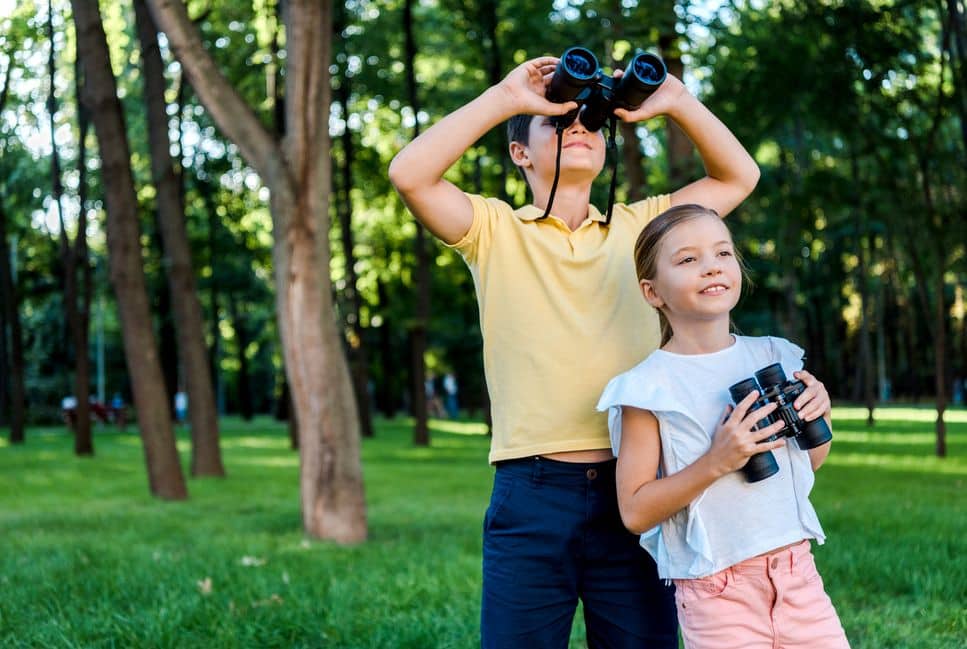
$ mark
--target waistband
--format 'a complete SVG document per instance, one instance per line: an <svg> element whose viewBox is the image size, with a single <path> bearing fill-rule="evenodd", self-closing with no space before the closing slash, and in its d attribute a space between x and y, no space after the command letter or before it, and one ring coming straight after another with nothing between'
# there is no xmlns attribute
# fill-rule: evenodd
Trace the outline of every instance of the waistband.
<svg viewBox="0 0 967 649"><path fill-rule="evenodd" d="M744 574L761 574L769 570L793 570L798 563L811 554L811 542L807 539L787 547L744 560L732 566L731 570L735 573Z"/></svg>
<svg viewBox="0 0 967 649"><path fill-rule="evenodd" d="M617 459L613 458L608 460L590 463L580 462L567 462L549 459L540 455L496 462L496 470L498 475L502 474L531 480L535 482L544 482L558 484L586 485L590 483L615 486L615 472Z"/></svg>

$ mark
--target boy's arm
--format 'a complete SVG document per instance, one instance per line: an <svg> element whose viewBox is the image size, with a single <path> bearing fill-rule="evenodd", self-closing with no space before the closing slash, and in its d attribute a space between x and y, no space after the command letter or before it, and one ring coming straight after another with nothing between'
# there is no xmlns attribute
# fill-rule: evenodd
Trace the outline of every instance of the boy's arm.
<svg viewBox="0 0 967 649"><path fill-rule="evenodd" d="M457 243L468 232L472 224L473 214L471 203L461 190L442 177L474 142L495 126L516 114L563 114L577 106L573 103L558 104L548 101L543 94L558 61L556 57L540 57L526 62L516 68L503 80L470 102L441 120L400 151L389 165L389 177L409 209L434 235L449 244Z"/></svg>
<svg viewBox="0 0 967 649"><path fill-rule="evenodd" d="M755 189L760 173L757 164L731 132L716 116L688 91L679 79L670 74L659 89L635 111L615 110L617 116L626 122L638 122L664 113L678 124L696 147L704 163L707 176L671 193L671 205L694 203L715 209L723 218Z"/></svg>

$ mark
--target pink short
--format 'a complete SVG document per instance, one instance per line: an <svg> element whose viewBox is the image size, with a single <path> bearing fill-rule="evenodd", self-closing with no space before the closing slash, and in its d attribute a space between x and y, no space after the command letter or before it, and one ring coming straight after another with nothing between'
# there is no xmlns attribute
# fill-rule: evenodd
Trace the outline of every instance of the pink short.
<svg viewBox="0 0 967 649"><path fill-rule="evenodd" d="M675 580L678 614L685 645L687 649L849 649L849 643L830 599L826 593L807 540L788 548L746 560L707 577L687 580Z"/></svg>

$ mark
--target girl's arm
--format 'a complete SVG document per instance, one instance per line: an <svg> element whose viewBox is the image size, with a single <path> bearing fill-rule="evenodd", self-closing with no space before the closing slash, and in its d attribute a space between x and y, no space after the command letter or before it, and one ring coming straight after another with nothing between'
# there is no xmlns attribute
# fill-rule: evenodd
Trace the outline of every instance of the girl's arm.
<svg viewBox="0 0 967 649"><path fill-rule="evenodd" d="M684 469L670 476L657 479L661 450L658 419L649 411L627 406L622 406L622 430L616 477L619 508L623 523L629 531L640 534L667 519L696 498L717 479L742 467L751 455L784 446L784 439L758 444L759 440L767 438L785 425L781 420L759 431L751 430L756 422L775 409L775 404L771 403L751 414L746 412L759 394L752 392L730 412L726 409L726 416L715 432L711 448L696 461Z"/></svg>

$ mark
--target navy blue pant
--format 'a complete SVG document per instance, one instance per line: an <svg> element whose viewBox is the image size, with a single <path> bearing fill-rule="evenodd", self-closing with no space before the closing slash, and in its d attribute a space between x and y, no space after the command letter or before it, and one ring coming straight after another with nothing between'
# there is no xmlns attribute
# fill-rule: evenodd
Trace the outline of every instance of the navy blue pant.
<svg viewBox="0 0 967 649"><path fill-rule="evenodd" d="M516 649L566 648L578 599L583 602L588 645L592 649L678 649L674 588L659 581L653 560L621 522L617 506L615 482L615 460L592 464L560 462L536 457L498 463L491 500L484 522L481 634L483 648Z"/></svg>

